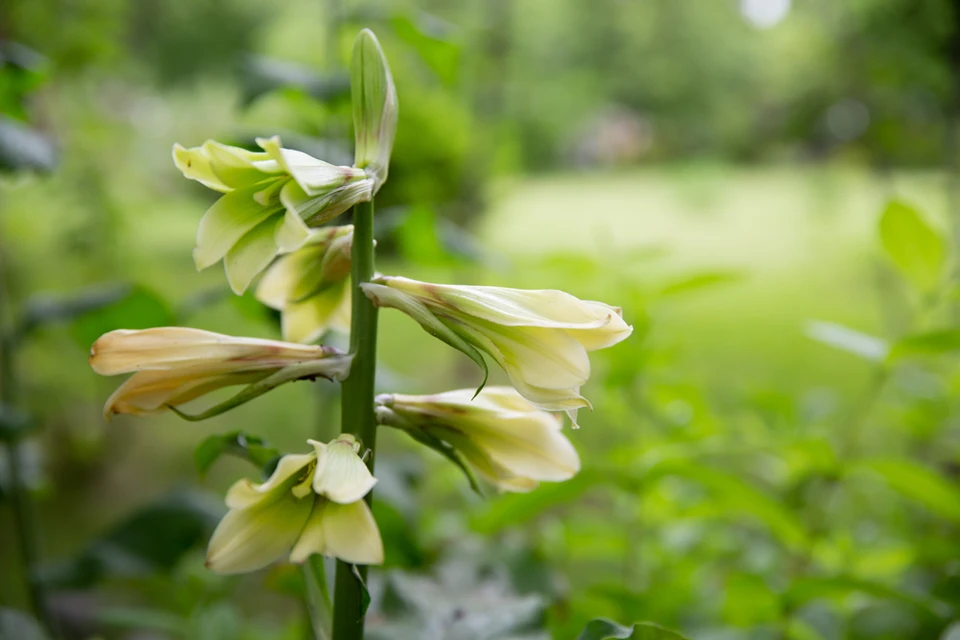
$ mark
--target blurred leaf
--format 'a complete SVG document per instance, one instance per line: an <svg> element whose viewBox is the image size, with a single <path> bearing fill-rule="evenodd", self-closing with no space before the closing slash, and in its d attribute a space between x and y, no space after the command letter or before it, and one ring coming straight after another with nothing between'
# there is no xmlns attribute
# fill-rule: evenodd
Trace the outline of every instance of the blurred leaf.
<svg viewBox="0 0 960 640"><path fill-rule="evenodd" d="M440 454L459 468L464 474L472 490L479 495L484 496L482 492L475 476L471 469L463 459L460 453L456 448L444 441L419 429L411 428L402 431L418 442Z"/></svg>
<svg viewBox="0 0 960 640"><path fill-rule="evenodd" d="M895 359L913 356L936 355L960 350L960 329L944 329L906 336L895 343L891 352L891 358Z"/></svg>
<svg viewBox="0 0 960 640"><path fill-rule="evenodd" d="M450 266L454 261L441 243L435 213L429 206L419 205L409 209L402 222L396 229L395 233L398 240L401 254L404 259L416 265L429 266Z"/></svg>
<svg viewBox="0 0 960 640"><path fill-rule="evenodd" d="M235 431L225 434L211 435L198 445L194 451L194 461L200 476L205 476L209 469L217 459L223 455L231 455L249 461L261 471L270 462L278 457L280 453L276 448L268 446L262 438L239 431Z"/></svg>
<svg viewBox="0 0 960 640"><path fill-rule="evenodd" d="M458 78L460 67L461 45L455 41L456 29L449 23L433 15L423 12L417 12L412 15L400 15L392 19L391 23L398 37L412 47L444 84L453 85Z"/></svg>
<svg viewBox="0 0 960 640"><path fill-rule="evenodd" d="M169 571L187 551L205 544L224 511L221 505L212 502L205 496L186 491L177 491L137 511L110 531L90 544L74 558L43 568L44 581L53 588L87 588L106 578L146 575Z"/></svg>
<svg viewBox="0 0 960 640"><path fill-rule="evenodd" d="M741 514L751 516L766 525L777 539L789 547L795 549L803 548L808 542L807 536L797 515L780 501L730 473L724 472L691 462L673 460L665 462L652 468L645 480L655 476L677 475L684 478L695 481L711 492L711 507L722 508L725 515Z"/></svg>
<svg viewBox="0 0 960 640"><path fill-rule="evenodd" d="M101 335L116 329L142 329L160 326L168 326L175 323L170 309L161 298L146 288L137 285L130 287L129 294L106 305L94 307L76 318L70 329L71 335L84 349L88 349Z"/></svg>
<svg viewBox="0 0 960 640"><path fill-rule="evenodd" d="M51 139L42 133L22 123L0 114L0 170L12 171L27 170L42 172L52 171L56 167L58 160L58 153Z"/></svg>
<svg viewBox="0 0 960 640"><path fill-rule="evenodd" d="M11 608L0 607L0 639L7 640L47 640L48 636L39 623L25 613Z"/></svg>
<svg viewBox="0 0 960 640"><path fill-rule="evenodd" d="M946 258L945 243L938 230L931 226L916 209L901 201L893 200L888 203L881 217L879 226L882 244L888 256L906 278L922 291L930 291L938 285L943 274Z"/></svg>
<svg viewBox="0 0 960 640"><path fill-rule="evenodd" d="M753 628L759 625L776 622L781 615L779 597L770 587L762 577L751 574L733 574L725 581L723 591L723 618L730 624L740 627Z"/></svg>
<svg viewBox="0 0 960 640"><path fill-rule="evenodd" d="M890 352L890 347L887 342L879 338L834 323L818 321L808 321L806 328L806 335L810 338L827 345L874 362L882 362Z"/></svg>
<svg viewBox="0 0 960 640"><path fill-rule="evenodd" d="M326 102L346 98L350 93L350 79L346 73L337 73L322 75L311 68L303 65L261 56L252 56L245 61L241 77L242 95L242 103L245 108L265 94L279 90L291 90L304 93L321 102Z"/></svg>
<svg viewBox="0 0 960 640"><path fill-rule="evenodd" d="M653 623L643 622L634 624L630 627L626 627L605 619L595 619L589 623L580 635L577 640L687 640L684 636Z"/></svg>
<svg viewBox="0 0 960 640"><path fill-rule="evenodd" d="M584 492L602 483L604 479L599 473L585 470L570 480L560 483L544 484L529 493L504 495L490 502L485 510L478 511L470 520L473 529L482 534L491 534L510 526L526 522L540 515L549 509L572 503Z"/></svg>
<svg viewBox="0 0 960 640"><path fill-rule="evenodd" d="M36 327L44 324L67 321L121 301L132 294L134 290L130 284L117 284L104 287L96 287L84 290L75 295L59 296L38 294L32 296L26 301L22 315L19 330L23 335Z"/></svg>
<svg viewBox="0 0 960 640"><path fill-rule="evenodd" d="M47 60L37 52L19 43L0 39L0 113L22 121L27 121L26 102L27 95L40 86L47 79L49 67Z"/></svg>
<svg viewBox="0 0 960 640"><path fill-rule="evenodd" d="M686 276L662 286L659 292L661 296L668 296L689 293L716 286L740 281L745 277L742 273L730 271L710 271Z"/></svg>
<svg viewBox="0 0 960 640"><path fill-rule="evenodd" d="M942 517L960 523L960 488L932 470L913 461L902 459L875 459L853 463L850 468L851 472L865 470L879 474L884 478L890 487Z"/></svg>
<svg viewBox="0 0 960 640"><path fill-rule="evenodd" d="M0 403L0 442L10 442L18 440L23 437L26 433L30 432L35 425L29 418L29 417L10 406Z"/></svg>
<svg viewBox="0 0 960 640"><path fill-rule="evenodd" d="M847 576L801 578L793 581L784 595L788 605L795 608L816 599L844 597L856 593L860 593L883 599L898 601L911 605L936 618L942 618L951 614L951 606L925 594L914 594L869 581Z"/></svg>
<svg viewBox="0 0 960 640"><path fill-rule="evenodd" d="M189 625L182 617L171 612L143 607L121 607L117 606L103 609L97 612L96 619L102 624L112 627L123 629L156 631L172 634L177 637L184 637L189 632Z"/></svg>

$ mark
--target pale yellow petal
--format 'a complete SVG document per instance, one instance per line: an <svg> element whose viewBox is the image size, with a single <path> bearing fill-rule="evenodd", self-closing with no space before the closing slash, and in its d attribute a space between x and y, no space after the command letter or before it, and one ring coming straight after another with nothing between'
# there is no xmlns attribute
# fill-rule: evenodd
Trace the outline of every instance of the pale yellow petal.
<svg viewBox="0 0 960 640"><path fill-rule="evenodd" d="M381 564L383 560L383 545L379 530L368 505L363 500L348 504L339 504L320 499L317 504L290 556L291 562L302 563L311 555L318 554L336 558L352 564Z"/></svg>
<svg viewBox="0 0 960 640"><path fill-rule="evenodd" d="M327 445L310 441L316 446L317 463L313 479L313 488L314 492L334 502L345 504L361 500L373 487L377 482L358 454L359 445L353 437L345 433Z"/></svg>
<svg viewBox="0 0 960 640"><path fill-rule="evenodd" d="M311 498L297 499L287 493L281 498L246 509L229 511L217 527L209 543L206 563L207 567L218 573L229 574L256 571L285 556L296 542L312 510L313 502Z"/></svg>
<svg viewBox="0 0 960 640"><path fill-rule="evenodd" d="M316 459L316 452L305 454L291 454L281 457L272 475L263 483L254 483L247 479L242 479L233 484L226 494L226 504L231 509L246 509L254 506L266 498L275 498L274 493L278 491L282 493L289 492L296 485L303 481L311 466Z"/></svg>

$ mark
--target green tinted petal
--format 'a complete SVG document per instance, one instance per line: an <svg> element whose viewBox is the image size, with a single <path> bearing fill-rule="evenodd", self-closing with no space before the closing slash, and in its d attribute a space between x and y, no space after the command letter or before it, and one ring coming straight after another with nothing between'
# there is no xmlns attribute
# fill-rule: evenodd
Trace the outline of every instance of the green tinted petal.
<svg viewBox="0 0 960 640"><path fill-rule="evenodd" d="M263 207L254 198L255 194L264 187L255 185L228 192L207 210L200 222L197 235L197 246L194 251L194 259L198 269L204 269L221 260L234 245L246 234L272 215L278 212L278 208Z"/></svg>
<svg viewBox="0 0 960 640"><path fill-rule="evenodd" d="M315 158L304 152L283 148L280 144L280 140L277 136L267 139L257 139L257 143L288 173L292 176L305 193L312 196L324 194L344 184L347 180L364 176L363 172L350 167L337 166Z"/></svg>
<svg viewBox="0 0 960 640"><path fill-rule="evenodd" d="M210 159L211 169L221 182L232 188L242 188L270 178L280 173L279 165L262 162L271 160L268 154L260 152L252 152L241 148L224 145L215 141L209 140L202 146ZM264 168L272 170L264 172Z"/></svg>
<svg viewBox="0 0 960 640"><path fill-rule="evenodd" d="M199 182L210 189L222 192L229 192L232 188L223 183L212 170L210 159L203 147L185 148L178 144L174 144L172 153L175 166L182 172L185 177Z"/></svg>
<svg viewBox="0 0 960 640"><path fill-rule="evenodd" d="M254 483L248 479L242 479L234 483L228 491L226 497L226 503L229 508L236 510L250 508L264 501L270 501L278 499L284 494L290 491L292 487L302 480L301 476L316 459L316 452L305 454L289 454L281 457L274 471L264 483Z"/></svg>
<svg viewBox="0 0 960 640"><path fill-rule="evenodd" d="M373 487L377 482L357 453L358 444L354 438L347 433L327 445L316 443L317 465L314 473L313 484L314 492L334 502L343 504L355 502L362 499Z"/></svg>
<svg viewBox="0 0 960 640"><path fill-rule="evenodd" d="M267 267L278 253L278 249L275 242L275 235L278 222L282 224L281 216L272 216L262 222L247 233L229 250L224 259L224 265L228 281L233 291L238 295L242 295L254 278Z"/></svg>
<svg viewBox="0 0 960 640"><path fill-rule="evenodd" d="M258 570L283 557L296 542L312 510L313 502L312 498L298 499L287 493L282 498L247 509L229 511L217 527L209 543L206 564L212 571L225 574L240 573Z"/></svg>

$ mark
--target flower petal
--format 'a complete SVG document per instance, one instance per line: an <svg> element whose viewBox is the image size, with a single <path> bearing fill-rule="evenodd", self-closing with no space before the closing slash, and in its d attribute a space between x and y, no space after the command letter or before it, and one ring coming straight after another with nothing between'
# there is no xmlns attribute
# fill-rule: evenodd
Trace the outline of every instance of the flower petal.
<svg viewBox="0 0 960 640"><path fill-rule="evenodd" d="M232 290L238 295L242 295L255 277L269 265L279 252L275 240L277 224L283 221L277 216L271 216L248 232L229 250L224 258L224 265L227 278Z"/></svg>
<svg viewBox="0 0 960 640"><path fill-rule="evenodd" d="M374 192L378 191L387 178L390 159L397 127L398 105L396 90L388 64L376 36L368 29L363 29L354 42L351 65L351 82L355 144L355 166L368 169L375 177Z"/></svg>
<svg viewBox="0 0 960 640"><path fill-rule="evenodd" d="M218 176L212 170L210 157L202 147L186 148L178 144L174 144L172 154L175 166L183 173L184 177L194 180L213 190L225 193L231 191L231 187L222 182Z"/></svg>
<svg viewBox="0 0 960 640"><path fill-rule="evenodd" d="M294 342L311 343L320 339L327 331L332 330L348 333L350 328L351 304L349 281L345 281L342 285L330 288L319 294L303 302L286 304L282 314L282 329L284 339Z"/></svg>
<svg viewBox="0 0 960 640"><path fill-rule="evenodd" d="M258 382L271 374L271 370L266 370L219 374L211 373L204 367L194 375L181 371L141 371L136 373L119 386L107 400L104 407L104 417L109 420L110 416L114 414L149 415L164 412L169 405L176 407L219 389Z"/></svg>
<svg viewBox="0 0 960 640"><path fill-rule="evenodd" d="M265 220L280 211L280 207L265 207L255 200L256 194L264 189L266 185L260 184L237 189L225 194L207 210L200 222L197 235L197 245L194 251L194 259L198 269L204 269L221 260L227 253L243 236Z"/></svg>
<svg viewBox="0 0 960 640"><path fill-rule="evenodd" d="M299 186L310 196L322 195L342 185L347 181L357 177L363 178L364 171L350 167L334 165L313 157L306 153L282 147L278 135L271 138L258 138L256 143L288 173L292 176Z"/></svg>
<svg viewBox="0 0 960 640"><path fill-rule="evenodd" d="M359 445L353 437L348 434L344 434L327 445L314 441L310 441L316 447L317 464L313 479L313 488L314 492L334 502L343 504L352 503L362 499L373 487L377 481L357 453Z"/></svg>
<svg viewBox="0 0 960 640"><path fill-rule="evenodd" d="M528 492L536 488L538 484L534 479L517 475L494 459L489 453L465 434L455 429L442 426L433 426L426 429L428 433L447 442L456 449L483 478L503 490L514 492Z"/></svg>
<svg viewBox="0 0 960 640"><path fill-rule="evenodd" d="M363 500L347 504L340 504L319 499L290 556L290 562L301 563L315 553L337 558L351 564L381 564L383 560L383 545L379 530L368 505Z"/></svg>
<svg viewBox="0 0 960 640"><path fill-rule="evenodd" d="M288 493L280 498L245 509L232 509L221 521L214 532L208 547L206 566L215 572L225 574L239 573L257 570L283 557L295 543L310 515L313 504L313 499L297 499Z"/></svg>
<svg viewBox="0 0 960 640"><path fill-rule="evenodd" d="M92 345L89 362L94 371L104 376L146 370L169 370L193 366L209 367L211 372L245 371L274 368L297 362L304 362L325 357L327 353L322 347L254 338L240 338L202 330L183 327L159 327L143 330L115 330L103 335ZM220 365L224 363L231 363L226 367Z"/></svg>
<svg viewBox="0 0 960 640"><path fill-rule="evenodd" d="M301 477L316 459L316 452L305 454L289 454L280 458L274 471L264 483L254 483L247 479L242 479L234 483L228 491L226 497L226 503L229 508L237 510L250 508L266 499L277 499L279 495L290 492L293 487L305 479Z"/></svg>

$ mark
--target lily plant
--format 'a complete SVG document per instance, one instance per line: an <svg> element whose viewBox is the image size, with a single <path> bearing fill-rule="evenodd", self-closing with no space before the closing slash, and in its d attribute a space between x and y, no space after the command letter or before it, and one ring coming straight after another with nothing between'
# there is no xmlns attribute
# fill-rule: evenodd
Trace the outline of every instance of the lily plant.
<svg viewBox="0 0 960 640"><path fill-rule="evenodd" d="M182 327L111 331L93 344L89 363L100 375L132 374L107 401L104 414L149 415L169 410L189 420L201 420L234 408L284 383L322 378L341 385L341 434L328 444L307 440L313 451L281 456L262 482L239 479L225 495L228 510L209 542L207 565L211 571L234 574L258 570L274 562L312 563L316 588L307 591L324 600L310 609L323 613L312 627L319 636L336 640L358 640L363 638L366 567L383 563L383 543L371 510L378 426L398 429L460 466L476 489L482 480L500 492L534 491L538 483L566 481L580 471L580 459L563 429L564 413L576 429L578 409L591 406L580 390L590 377L589 352L615 345L632 333L618 308L558 291L428 283L375 273L374 196L387 178L399 110L394 82L379 42L371 31L363 29L354 43L351 71L355 149L353 166L337 166L281 145L279 138L258 139L255 151L208 141L191 148L174 145L173 160L184 176L222 194L200 219L194 256L198 270L223 262L229 286L240 295L259 278L254 297L281 313L283 341L231 336ZM479 387L417 396L375 392L378 308L395 308L411 317L429 333L464 353L482 369ZM234 396L190 414L184 407L227 387L238 388ZM330 331L350 331L348 352L318 344ZM511 386L485 387L489 359L504 370ZM330 603L322 564L314 558L336 558L333 599ZM352 210L352 224L327 224Z"/></svg>

